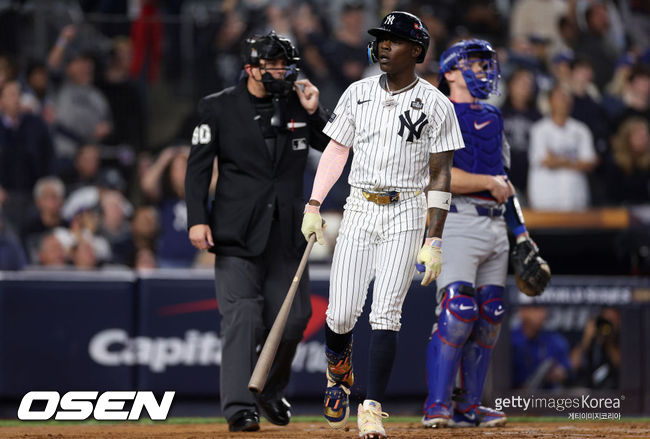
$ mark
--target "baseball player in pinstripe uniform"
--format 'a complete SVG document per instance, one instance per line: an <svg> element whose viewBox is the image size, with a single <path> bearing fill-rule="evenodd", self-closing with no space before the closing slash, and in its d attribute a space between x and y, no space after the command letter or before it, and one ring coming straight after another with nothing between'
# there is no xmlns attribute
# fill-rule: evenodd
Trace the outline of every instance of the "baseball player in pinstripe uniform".
<svg viewBox="0 0 650 439"><path fill-rule="evenodd" d="M506 424L505 413L479 405L493 346L497 340L505 310L502 298L508 267L508 249L507 226L517 237L517 242L529 239L514 192L506 174L510 162L509 147L503 135L503 120L498 109L478 101L497 91L499 68L495 52L487 41L473 39L456 43L442 54L439 70L449 85L450 94L459 122L466 147L453 157L451 190L454 195L443 235L442 249L445 255L441 274L437 281L439 289L438 294L437 320L427 350L427 371L428 395L424 407L423 424L428 427L455 426L494 426ZM458 372L461 393L451 409L452 389Z"/></svg>
<svg viewBox="0 0 650 439"><path fill-rule="evenodd" d="M302 230L307 239L314 232L320 243L324 243L319 206L340 175L351 147L355 151L349 177L350 189L333 257L326 325L327 386L324 402L324 414L331 427L343 428L349 414L348 397L354 378L351 361L352 331L363 307L370 282L375 281L370 317L372 332L369 351L369 373L366 398L358 409L359 435L364 438L383 438L386 434L382 424L382 402L394 359L403 302L413 277L415 260L425 264L424 286L430 283L441 272L441 236L450 201L450 174L453 151L464 146L452 104L441 92L414 74L415 63L423 61L429 42L429 35L419 18L409 13L396 11L387 14L380 27L368 31L377 39L368 47L371 59L377 60L384 73L355 82L342 95L324 130L331 139L319 163L311 197L305 209ZM423 246L427 208L431 219Z"/></svg>

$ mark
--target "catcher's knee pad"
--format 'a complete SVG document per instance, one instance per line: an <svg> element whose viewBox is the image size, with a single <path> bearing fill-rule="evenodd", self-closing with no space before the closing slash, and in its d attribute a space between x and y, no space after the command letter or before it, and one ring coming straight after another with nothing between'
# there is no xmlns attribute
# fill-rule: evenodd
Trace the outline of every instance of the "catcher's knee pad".
<svg viewBox="0 0 650 439"><path fill-rule="evenodd" d="M475 299L475 291L471 284L464 282L454 282L444 287L437 324L438 335L447 343L455 347L461 347L465 342L471 333L473 327L478 318L479 311L477 303Z"/></svg>
<svg viewBox="0 0 650 439"><path fill-rule="evenodd" d="M479 319L475 324L470 338L463 348L460 364L461 385L462 389L456 401L456 410L462 414L474 409L480 402L493 348L498 338L500 326L505 313L505 309L502 298L504 291L504 287L493 285L486 285L478 288L476 294L477 301L479 305Z"/></svg>
<svg viewBox="0 0 650 439"><path fill-rule="evenodd" d="M427 407L451 407L451 394L454 378L457 373L463 346L466 342L478 317L478 307L474 297L474 288L467 282L455 282L448 285L442 290L441 299L438 311L438 319L426 351L427 386L428 388Z"/></svg>
<svg viewBox="0 0 650 439"><path fill-rule="evenodd" d="M477 288L477 299L479 306L479 322L475 325L472 337L479 345L488 348L493 348L498 338L500 326L505 314L505 305L503 301L504 287L495 285L487 285Z"/></svg>

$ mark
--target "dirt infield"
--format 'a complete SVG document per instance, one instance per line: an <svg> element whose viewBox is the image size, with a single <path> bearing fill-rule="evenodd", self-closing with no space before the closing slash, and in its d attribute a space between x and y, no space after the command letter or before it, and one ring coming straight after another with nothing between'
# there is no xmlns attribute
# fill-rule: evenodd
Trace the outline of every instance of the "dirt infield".
<svg viewBox="0 0 650 439"><path fill-rule="evenodd" d="M226 424L188 424L176 425L166 424L144 425L139 424L109 425L53 425L0 427L0 438L48 438L85 438L103 439L132 438L136 439L153 438L201 439L206 438L260 439L273 438L281 439L304 438L358 438L357 428L351 428L347 431L332 430L325 423L307 422L296 422L287 427L277 427L263 422L261 431L250 433L229 433ZM567 421L567 423L555 422L540 423L536 422L510 423L505 428L459 429L443 429L437 430L425 429L417 422L391 422L386 424L389 439L424 438L458 438L477 437L500 438L591 438L641 438L646 439L650 437L650 423L622 421L580 422Z"/></svg>

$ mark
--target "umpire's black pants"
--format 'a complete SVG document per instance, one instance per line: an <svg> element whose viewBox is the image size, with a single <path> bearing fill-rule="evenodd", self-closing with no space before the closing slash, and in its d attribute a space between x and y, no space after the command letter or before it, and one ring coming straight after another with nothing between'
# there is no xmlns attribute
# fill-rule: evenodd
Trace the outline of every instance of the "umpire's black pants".
<svg viewBox="0 0 650 439"><path fill-rule="evenodd" d="M220 393L222 413L228 419L242 409L255 409L255 397L246 387L257 360L259 352L287 293L300 261L297 257L288 257L280 240L280 232L277 221L273 221L269 241L263 254L253 258L246 258L217 255L215 263L216 292L221 319L222 357L220 375ZM308 269L303 275L287 321L286 328L262 396L266 398L281 397L288 383L294 354L311 314Z"/></svg>

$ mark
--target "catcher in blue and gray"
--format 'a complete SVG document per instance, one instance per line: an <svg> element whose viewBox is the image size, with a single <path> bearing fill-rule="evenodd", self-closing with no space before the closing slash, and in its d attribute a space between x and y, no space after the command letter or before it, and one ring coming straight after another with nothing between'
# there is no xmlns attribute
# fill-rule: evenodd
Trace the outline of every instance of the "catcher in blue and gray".
<svg viewBox="0 0 650 439"><path fill-rule="evenodd" d="M505 311L503 297L507 273L509 244L506 229L513 231L517 243L511 254L519 288L528 295L540 295L550 279L550 269L527 232L514 189L507 176L510 160L508 144L503 134L503 120L498 108L479 102L498 90L499 67L496 53L487 41L472 39L456 43L444 52L440 61L440 73L449 85L450 93L466 147L454 153L451 183L452 201L442 238L442 251L445 256L438 282L436 319L426 353L428 396L424 405L423 425L427 427L462 426L500 426L506 423L505 413L481 405L481 396L491 355ZM457 378L458 383L452 408L452 389Z"/></svg>

